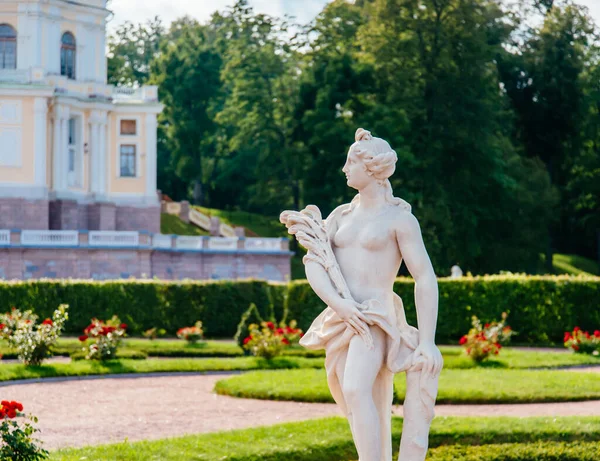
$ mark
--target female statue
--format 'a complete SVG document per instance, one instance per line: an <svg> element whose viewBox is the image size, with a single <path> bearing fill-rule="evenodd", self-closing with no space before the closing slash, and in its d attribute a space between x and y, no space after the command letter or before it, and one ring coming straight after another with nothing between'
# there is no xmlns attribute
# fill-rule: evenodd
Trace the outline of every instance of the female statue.
<svg viewBox="0 0 600 461"><path fill-rule="evenodd" d="M389 178L395 170L397 156L387 142L359 128L343 169L349 186L359 191L351 203L338 206L324 222L317 207L309 206L300 212L284 211L280 219L309 251L304 260L307 279L314 291L328 306L314 321L299 343L310 349L325 349L327 379L332 396L348 420L360 461L392 461L391 414L393 394L393 374L406 371L407 389L404 405L404 420L399 461L424 461L427 453L428 437L437 391L437 382L443 363L439 350L434 343L438 304L437 280L423 242L419 225L408 203L393 196ZM419 330L407 324L401 299L393 291L393 283L403 260L415 281L415 299Z"/></svg>

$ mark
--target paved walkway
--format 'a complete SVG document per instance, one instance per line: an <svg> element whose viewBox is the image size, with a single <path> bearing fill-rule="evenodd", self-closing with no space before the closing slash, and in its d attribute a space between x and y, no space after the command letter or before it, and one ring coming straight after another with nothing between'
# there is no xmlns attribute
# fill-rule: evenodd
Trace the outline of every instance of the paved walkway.
<svg viewBox="0 0 600 461"><path fill-rule="evenodd" d="M24 402L26 412L31 412L39 417L40 436L48 449L70 446L82 446L122 441L127 437L130 441L156 439L191 434L237 429L330 416L341 415L335 404L321 404L240 399L212 394L215 382L234 374L219 374L140 377L121 377L98 379L59 380L37 383L2 385L0 393L2 398ZM459 415L464 416L537 416L600 415L600 401L568 403L512 405L438 405L435 412L439 416ZM401 415L401 407L394 407L394 414Z"/></svg>

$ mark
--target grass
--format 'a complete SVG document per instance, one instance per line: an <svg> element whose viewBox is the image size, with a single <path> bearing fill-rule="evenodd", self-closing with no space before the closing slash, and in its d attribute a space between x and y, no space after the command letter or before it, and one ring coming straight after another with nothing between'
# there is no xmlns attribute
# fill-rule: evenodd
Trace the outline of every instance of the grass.
<svg viewBox="0 0 600 461"><path fill-rule="evenodd" d="M131 461L179 461L192 460L215 461L219 460L240 461L344 461L357 458L347 421L340 416L250 429L187 436L153 441L129 442L75 449L64 449L51 453L51 461L108 460ZM597 453L600 448L600 417L534 418L469 418L445 417L434 419L430 433L431 461L460 460L461 452L478 450L487 454L473 460L489 460L493 454L502 453L501 444L517 444L523 449L536 453L536 448L547 451L575 442L579 453ZM393 448L396 457L399 444L402 419L394 417L392 422ZM508 453L515 450L514 445L508 446ZM592 457L581 457L587 461L596 459ZM566 461L574 458L555 458ZM532 461L536 459L551 459L531 457ZM507 461L514 458L501 458Z"/></svg>
<svg viewBox="0 0 600 461"><path fill-rule="evenodd" d="M440 349L444 358L444 369L489 368L519 369L569 367L574 366L600 365L600 357L596 357L588 354L577 354L565 351L561 352L550 349L546 351L534 351L510 348L503 348L501 354L485 361L481 364L477 365L463 353L462 348L457 346L441 346Z"/></svg>
<svg viewBox="0 0 600 461"><path fill-rule="evenodd" d="M195 344L189 344L182 340L166 339L150 340L138 338L126 338L120 350L124 359L129 354L139 353L154 357L224 357L244 357L244 351L233 341L207 341ZM478 367L487 368L504 368L513 369L546 368L593 365L600 365L600 358L589 355L550 350L541 352L509 348L505 348L500 355L484 362ZM476 366L469 358L464 355L461 348L457 346L441 346L446 369L462 369L475 368ZM54 349L55 355L72 355L81 352L82 346L77 338L61 337ZM324 351L311 351L298 346L284 351L285 356L314 357L324 357ZM8 347L6 341L0 341L0 353L6 358L16 358L16 352Z"/></svg>
<svg viewBox="0 0 600 461"><path fill-rule="evenodd" d="M441 404L475 404L557 402L578 401L600 399L600 379L597 373L578 372L479 369L475 370L444 370L440 377L437 402ZM290 400L304 402L333 402L326 380L326 372L322 369L309 370L257 371L218 381L215 387L216 393L238 397L275 400ZM395 401L401 404L405 393L405 378L402 373L395 376Z"/></svg>
<svg viewBox="0 0 600 461"><path fill-rule="evenodd" d="M236 227L243 227L248 231L246 236L275 237L285 237L288 235L285 226L279 222L278 217L270 217L259 214L240 211L230 211L206 208L202 207L194 206L199 211L207 215L218 217L224 223Z"/></svg>
<svg viewBox="0 0 600 461"><path fill-rule="evenodd" d="M238 358L209 358L200 360L196 359L172 359L168 360L156 359L141 360L127 359L108 361L103 363L94 361L77 361L70 363L57 363L27 367L21 364L3 364L0 368L0 381L7 381L21 379L34 379L54 377L84 376L95 375L134 373L172 372L200 372L269 369L322 367L324 362L320 358L288 357L279 357L270 361L253 357L240 357Z"/></svg>
<svg viewBox="0 0 600 461"><path fill-rule="evenodd" d="M556 274L589 275L600 275L600 269L597 262L577 255L553 254L553 266Z"/></svg>
<svg viewBox="0 0 600 461"><path fill-rule="evenodd" d="M208 235L210 233L192 224L184 222L178 216L165 213L161 213L161 234L172 235L170 234L198 236L203 235Z"/></svg>

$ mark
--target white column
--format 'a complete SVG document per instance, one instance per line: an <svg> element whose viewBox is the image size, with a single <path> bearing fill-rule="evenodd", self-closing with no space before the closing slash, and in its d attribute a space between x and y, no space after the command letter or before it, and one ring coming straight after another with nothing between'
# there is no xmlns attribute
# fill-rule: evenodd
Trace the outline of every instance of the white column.
<svg viewBox="0 0 600 461"><path fill-rule="evenodd" d="M61 173L62 171L62 147L62 123L64 111L64 107L59 104L55 105L53 132L53 153L52 160L53 164L52 187L55 191L61 190L62 185Z"/></svg>
<svg viewBox="0 0 600 461"><path fill-rule="evenodd" d="M93 193L98 193L99 175L99 147L98 143L99 139L99 117L97 111L92 111L89 122L90 126L90 136L88 150L90 156L88 168L89 176L89 191Z"/></svg>
<svg viewBox="0 0 600 461"><path fill-rule="evenodd" d="M47 99L43 97L39 97L34 99L34 174L36 186L46 188L47 174Z"/></svg>
<svg viewBox="0 0 600 461"><path fill-rule="evenodd" d="M69 161L68 154L69 132L69 119L70 113L68 107L65 107L63 111L64 116L61 120L61 144L59 147L60 169L61 167L60 176L60 190L64 190L68 189L68 181Z"/></svg>
<svg viewBox="0 0 600 461"><path fill-rule="evenodd" d="M98 159L98 176L99 194L103 196L106 195L107 189L107 178L109 165L108 158L108 152L106 139L107 135L107 118L105 113L99 127L99 135L98 150L99 154Z"/></svg>
<svg viewBox="0 0 600 461"><path fill-rule="evenodd" d="M149 197L156 198L157 182L157 125L156 114L147 114L146 119L146 173L146 195Z"/></svg>

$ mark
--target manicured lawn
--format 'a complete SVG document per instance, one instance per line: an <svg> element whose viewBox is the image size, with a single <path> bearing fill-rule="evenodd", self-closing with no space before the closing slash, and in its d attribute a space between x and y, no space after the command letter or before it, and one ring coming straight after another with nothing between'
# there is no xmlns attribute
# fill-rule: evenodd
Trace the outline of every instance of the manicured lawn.
<svg viewBox="0 0 600 461"><path fill-rule="evenodd" d="M463 353L463 348L456 346L442 346L440 349L444 357L444 369L485 368L500 368L517 369L540 368L549 368L588 365L596 365L600 366L600 357L584 354L577 354L567 351L556 351L551 349L542 351L517 349L511 348L503 348L499 356L493 356L478 366Z"/></svg>
<svg viewBox="0 0 600 461"><path fill-rule="evenodd" d="M126 338L121 349L124 355L131 351L140 352L152 357L242 357L245 352L233 341L213 341L209 340L198 344L188 344L184 341L175 339L160 339L152 341L140 338ZM495 356L482 364L481 368L509 368L514 369L563 367L583 365L600 365L600 358L589 355L566 352L558 352L553 350L543 351L532 351L509 348L505 348L499 356ZM444 359L444 369L464 369L478 367L465 355L459 346L440 346ZM58 344L54 349L56 355L68 355L81 351L83 345L75 338L63 338L59 339ZM285 351L284 355L312 357L325 357L324 351L311 351L299 346ZM0 341L0 353L6 358L16 358L15 352L9 349L5 341Z"/></svg>
<svg viewBox="0 0 600 461"><path fill-rule="evenodd" d="M132 443L127 442L86 448L62 450L51 453L52 461L107 460L132 461L179 461L194 460L215 461L219 460L274 461L286 460L299 461L344 461L357 458L347 421L343 418L335 417L249 429ZM595 460L600 448L600 417L542 418L466 418L446 417L434 419L430 435L431 461L467 460L480 461L486 460L543 461ZM402 422L401 418L394 418L392 423L394 458L397 454ZM496 457L505 451L507 455L521 453L530 457ZM564 457L541 457L543 453L552 452Z"/></svg>
<svg viewBox="0 0 600 461"><path fill-rule="evenodd" d="M189 235L193 236L208 235L210 233L192 224L184 222L177 216L165 213L161 213L161 233L168 235L174 234L179 235Z"/></svg>
<svg viewBox="0 0 600 461"><path fill-rule="evenodd" d="M270 369L323 367L323 360L319 358L289 357L279 357L271 361L252 357L233 358L181 359L116 360L103 363L91 361L78 361L70 363L58 363L32 367L26 367L21 364L3 364L0 368L0 381L6 381L18 379L29 379L51 377L80 376L131 373L172 372L195 372L220 371Z"/></svg>
<svg viewBox="0 0 600 461"><path fill-rule="evenodd" d="M444 370L441 375L437 403L464 403L468 404L487 403L517 403L574 401L600 399L600 375L596 373L557 371L543 371L479 369L475 370ZM325 370L257 371L222 380L217 383L215 389L217 393L239 397L278 400L290 400L308 402L334 402L327 386ZM403 373L395 376L396 402L401 403L405 393L405 379Z"/></svg>
<svg viewBox="0 0 600 461"><path fill-rule="evenodd" d="M288 237L287 231L284 225L280 223L278 217L271 217L259 214L240 211L231 211L205 208L203 207L193 206L206 215L218 217L224 223L236 227L243 227L250 231L247 236L274 237Z"/></svg>

